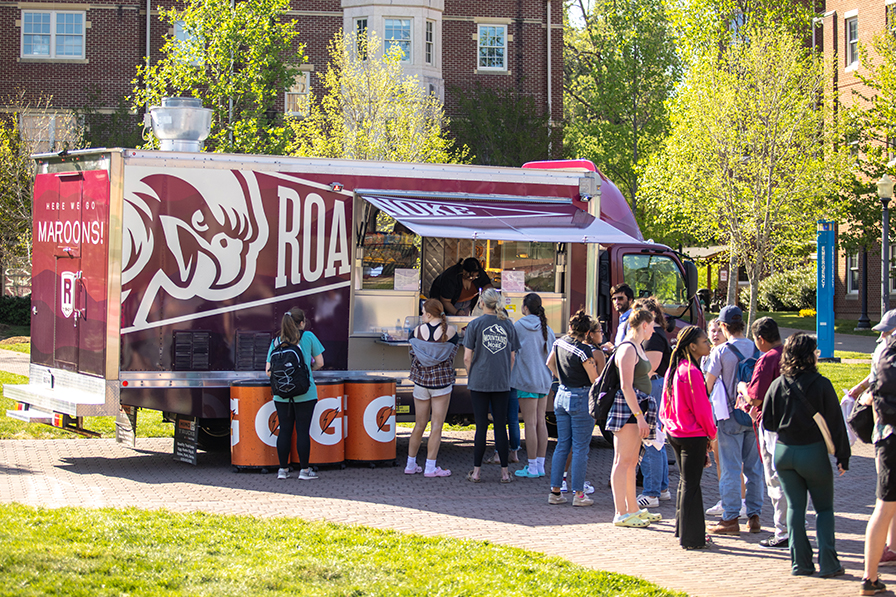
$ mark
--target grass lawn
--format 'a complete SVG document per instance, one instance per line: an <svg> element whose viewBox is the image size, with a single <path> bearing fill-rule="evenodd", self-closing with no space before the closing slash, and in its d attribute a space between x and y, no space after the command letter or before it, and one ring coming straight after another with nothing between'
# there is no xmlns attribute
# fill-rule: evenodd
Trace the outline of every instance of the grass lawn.
<svg viewBox="0 0 896 597"><path fill-rule="evenodd" d="M771 317L782 327L810 331L814 333L816 330L816 317L800 317L798 312L768 312L758 311L756 318L767 316ZM880 334L873 331L855 331L858 317L847 319L835 319L835 333L876 337ZM718 313L706 313L706 321L718 317ZM878 323L873 320L872 325Z"/></svg>
<svg viewBox="0 0 896 597"><path fill-rule="evenodd" d="M6 343L0 342L0 349L8 350L22 353L26 354L30 354L30 343Z"/></svg>
<svg viewBox="0 0 896 597"><path fill-rule="evenodd" d="M843 390L852 388L865 378L870 371L870 364L819 363L818 368L819 372L831 381L835 390L842 399Z"/></svg>
<svg viewBox="0 0 896 597"><path fill-rule="evenodd" d="M0 439L73 439L81 436L41 423L26 423L6 416L5 412L14 408L15 402L0 394ZM158 411L146 410L140 410L137 419L137 437L173 437L173 424L162 422L162 413ZM115 438L115 417L86 417L84 421L85 428L102 434L102 438ZM0 371L0 393L4 384L28 384L28 378L10 373Z"/></svg>
<svg viewBox="0 0 896 597"><path fill-rule="evenodd" d="M587 569L557 558L486 542L416 536L361 527L278 518L273 519L117 509L37 509L20 505L0 505L0 586L17 596L60 595L226 596L265 595L363 596L428 595L499 596L508 595L683 596L636 578Z"/></svg>

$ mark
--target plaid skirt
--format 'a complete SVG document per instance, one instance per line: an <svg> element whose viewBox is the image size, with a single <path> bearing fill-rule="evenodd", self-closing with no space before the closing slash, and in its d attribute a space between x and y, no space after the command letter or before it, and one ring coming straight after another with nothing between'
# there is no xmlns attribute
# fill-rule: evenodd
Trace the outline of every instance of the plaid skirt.
<svg viewBox="0 0 896 597"><path fill-rule="evenodd" d="M610 409L606 426L606 430L614 432L620 430L629 420L633 413L625 400L623 391L619 390L616 395L613 404ZM658 407L656 400L652 395L646 394L635 388L634 389L635 394L646 421L649 427L649 432L648 439L655 439L656 435L656 430Z"/></svg>

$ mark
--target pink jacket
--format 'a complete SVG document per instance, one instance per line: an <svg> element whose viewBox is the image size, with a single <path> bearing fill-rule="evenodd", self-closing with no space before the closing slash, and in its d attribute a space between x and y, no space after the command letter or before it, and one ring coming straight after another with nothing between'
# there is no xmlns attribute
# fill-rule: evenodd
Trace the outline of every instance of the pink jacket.
<svg viewBox="0 0 896 597"><path fill-rule="evenodd" d="M704 437L715 438L717 432L703 375L699 368L684 359L675 371L669 370L666 375L674 375L672 396L664 387L664 398L661 416L666 432L673 437Z"/></svg>

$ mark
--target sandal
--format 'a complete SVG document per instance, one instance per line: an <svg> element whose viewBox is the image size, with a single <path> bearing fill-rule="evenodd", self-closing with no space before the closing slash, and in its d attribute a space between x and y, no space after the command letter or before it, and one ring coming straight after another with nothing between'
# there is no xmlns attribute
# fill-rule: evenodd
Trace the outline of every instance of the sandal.
<svg viewBox="0 0 896 597"><path fill-rule="evenodd" d="M512 483L514 479L513 478L512 476L507 476L509 477L502 477L500 482L504 484Z"/></svg>
<svg viewBox="0 0 896 597"><path fill-rule="evenodd" d="M617 520L614 516L614 525L619 527L642 528L649 526L650 522L640 517L639 513L629 514L627 517Z"/></svg>
<svg viewBox="0 0 896 597"><path fill-rule="evenodd" d="M500 458L497 452L495 452L491 457L483 461L484 464L500 464Z"/></svg>
<svg viewBox="0 0 896 597"><path fill-rule="evenodd" d="M440 467L436 467L433 472L424 473L424 477L431 478L444 477L448 477L452 475L450 470L441 469Z"/></svg>
<svg viewBox="0 0 896 597"><path fill-rule="evenodd" d="M474 483L479 483L481 482L481 478L479 478L473 477L473 472L471 469L471 471L467 473L466 478L467 481Z"/></svg>

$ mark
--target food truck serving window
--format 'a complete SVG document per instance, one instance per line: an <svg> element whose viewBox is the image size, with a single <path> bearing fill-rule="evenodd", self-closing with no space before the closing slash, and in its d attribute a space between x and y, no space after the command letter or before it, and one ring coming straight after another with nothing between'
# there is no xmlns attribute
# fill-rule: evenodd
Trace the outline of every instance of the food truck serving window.
<svg viewBox="0 0 896 597"><path fill-rule="evenodd" d="M411 289L409 285L416 283L420 266L421 238L383 211L373 208L369 212L364 240L364 250L362 262L363 276L362 289L400 289L406 286L412 290L416 290L416 285Z"/></svg>
<svg viewBox="0 0 896 597"><path fill-rule="evenodd" d="M636 298L643 297L655 296L663 306L668 315L678 316L683 314L689 305L685 281L677 264L668 256L649 254L628 254L623 256L623 272L624 280L632 289Z"/></svg>

